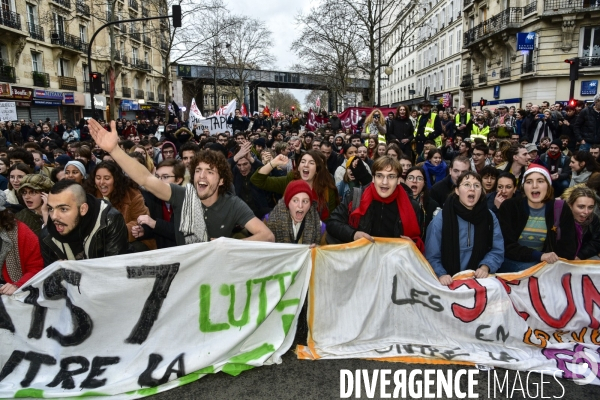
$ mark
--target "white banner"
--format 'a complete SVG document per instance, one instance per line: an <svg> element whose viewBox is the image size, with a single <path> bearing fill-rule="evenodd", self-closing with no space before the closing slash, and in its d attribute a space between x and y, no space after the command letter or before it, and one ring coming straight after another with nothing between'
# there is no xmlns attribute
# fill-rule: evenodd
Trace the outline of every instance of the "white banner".
<svg viewBox="0 0 600 400"><path fill-rule="evenodd" d="M14 121L18 120L17 114L16 111L16 103L14 102L0 102L0 121Z"/></svg>
<svg viewBox="0 0 600 400"><path fill-rule="evenodd" d="M449 287L442 286L427 262L411 241L378 238L374 245L364 239L350 244L317 248L311 285L308 317L310 333L308 346L299 346L299 357L305 359L334 358L373 358L391 361L438 363L468 363L518 370L536 370L585 383L600 384L599 362L600 326L600 270L598 262L559 262L549 266L541 264L519 274L503 274L485 279L473 279L473 271L460 273Z"/></svg>
<svg viewBox="0 0 600 400"><path fill-rule="evenodd" d="M196 104L195 99L196 98L193 98L190 106L190 110L188 118L188 127L193 133L194 126L198 123L204 119L204 118L201 113Z"/></svg>
<svg viewBox="0 0 600 400"><path fill-rule="evenodd" d="M229 115L235 112L236 106L236 100L234 99L225 106L220 108L217 112L211 115L206 118L202 118L199 110L200 118L194 116L194 122L192 122L192 111L190 108L190 113L188 125L190 126L190 130L192 130L195 124L201 131L206 130L210 130L210 135L214 135L228 131L233 135L231 125L227 124L227 119ZM193 98L192 105L195 106L195 101Z"/></svg>
<svg viewBox="0 0 600 400"><path fill-rule="evenodd" d="M142 397L197 380L206 374L221 371L234 375L256 366L281 362L281 356L291 347L298 317L307 290L312 256L307 246L249 242L230 239L219 239L212 242L115 257L78 261L61 261L44 269L11 297L0 296L0 398L94 396L121 394L122 399Z"/></svg>

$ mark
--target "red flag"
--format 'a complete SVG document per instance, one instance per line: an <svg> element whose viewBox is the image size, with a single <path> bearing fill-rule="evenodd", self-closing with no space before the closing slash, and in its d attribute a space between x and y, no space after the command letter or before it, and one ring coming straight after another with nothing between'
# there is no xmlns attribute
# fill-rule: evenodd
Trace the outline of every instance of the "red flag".
<svg viewBox="0 0 600 400"><path fill-rule="evenodd" d="M320 97L317 97L315 104L317 108L320 108L321 106L321 102Z"/></svg>
<svg viewBox="0 0 600 400"><path fill-rule="evenodd" d="M265 106L265 108L263 110L263 115L266 116L270 116L271 113L268 107L269 106Z"/></svg>
<svg viewBox="0 0 600 400"><path fill-rule="evenodd" d="M244 102L241 107L240 111L243 117L244 116L248 116L247 107L246 109L246 105Z"/></svg>
<svg viewBox="0 0 600 400"><path fill-rule="evenodd" d="M306 124L308 132L309 131L314 131L317 129L318 123L317 123L315 114L312 108L310 108L309 111L309 116L308 120Z"/></svg>
<svg viewBox="0 0 600 400"><path fill-rule="evenodd" d="M278 108L277 108L274 113L273 116L274 118L278 118L282 117L282 113L280 112Z"/></svg>

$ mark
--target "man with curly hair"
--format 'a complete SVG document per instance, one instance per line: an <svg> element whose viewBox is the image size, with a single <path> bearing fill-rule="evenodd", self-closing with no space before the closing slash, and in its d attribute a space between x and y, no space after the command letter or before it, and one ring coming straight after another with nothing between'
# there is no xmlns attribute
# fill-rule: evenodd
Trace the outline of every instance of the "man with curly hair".
<svg viewBox="0 0 600 400"><path fill-rule="evenodd" d="M104 151L108 152L130 178L160 199L172 205L177 245L182 245L203 242L221 237L232 237L234 228L244 227L251 235L246 240L265 241L274 241L274 235L241 199L228 193L227 189L232 185L232 172L223 153L210 150L202 150L193 158L188 167L193 181L184 187L167 183L157 178L140 164L126 154L118 145L118 138L115 125L112 121L110 133L94 120L89 120L90 131L95 141Z"/></svg>

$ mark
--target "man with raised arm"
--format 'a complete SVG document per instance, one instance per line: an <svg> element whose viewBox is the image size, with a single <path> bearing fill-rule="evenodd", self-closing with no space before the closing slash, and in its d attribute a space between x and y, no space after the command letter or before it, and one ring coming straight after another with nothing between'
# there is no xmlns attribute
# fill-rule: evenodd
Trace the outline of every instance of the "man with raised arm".
<svg viewBox="0 0 600 400"><path fill-rule="evenodd" d="M274 235L261 220L255 217L251 209L239 198L226 193L232 182L232 173L225 157L219 152L208 150L202 150L194 157L189 166L190 174L194 181L184 187L164 182L153 175L143 166L124 152L118 145L118 137L115 124L111 121L111 132L106 131L97 121L89 119L90 132L98 146L110 154L128 176L158 198L171 204L176 232L176 245L182 245L203 242L224 236L231 237L235 226L244 227L251 235L245 240L264 241L274 241Z"/></svg>

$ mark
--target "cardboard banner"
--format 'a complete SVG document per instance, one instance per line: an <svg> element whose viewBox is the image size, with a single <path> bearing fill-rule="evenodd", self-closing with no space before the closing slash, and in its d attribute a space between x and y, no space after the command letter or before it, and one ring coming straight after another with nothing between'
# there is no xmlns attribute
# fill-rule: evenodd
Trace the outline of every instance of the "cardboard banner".
<svg viewBox="0 0 600 400"><path fill-rule="evenodd" d="M541 264L519 274L503 274L485 279L473 279L473 272L462 272L449 287L441 286L432 269L412 242L401 239L377 239L373 244L364 239L350 244L316 248L309 296L309 322L310 334L308 346L299 346L299 357L304 359L365 358L408 362L476 364L518 370L543 370L560 377L600 385L599 363L600 327L600 265L597 261L559 262L549 266Z"/></svg>
<svg viewBox="0 0 600 400"><path fill-rule="evenodd" d="M14 102L0 102L0 121L14 121L18 120L17 114L16 111L16 103Z"/></svg>
<svg viewBox="0 0 600 400"><path fill-rule="evenodd" d="M198 111L194 118L194 122L192 122L192 109L195 105L195 100L193 99L191 108L190 109L189 122L190 130L193 130L194 123L201 131L206 130L210 130L210 135L214 135L228 131L233 135L232 129L231 125L227 124L227 119L229 115L234 113L236 108L236 99L230 101L227 105L222 107L213 114L205 118L201 117L200 111L196 108Z"/></svg>
<svg viewBox="0 0 600 400"><path fill-rule="evenodd" d="M212 242L121 256L79 261L62 261L47 267L12 296L0 296L0 398L29 397L82 397L120 394L120 398L139 398L197 380L206 374L221 371L234 375L257 366L281 362L281 356L291 347L299 313L307 290L311 264L311 254L307 246L250 242L222 238Z"/></svg>

